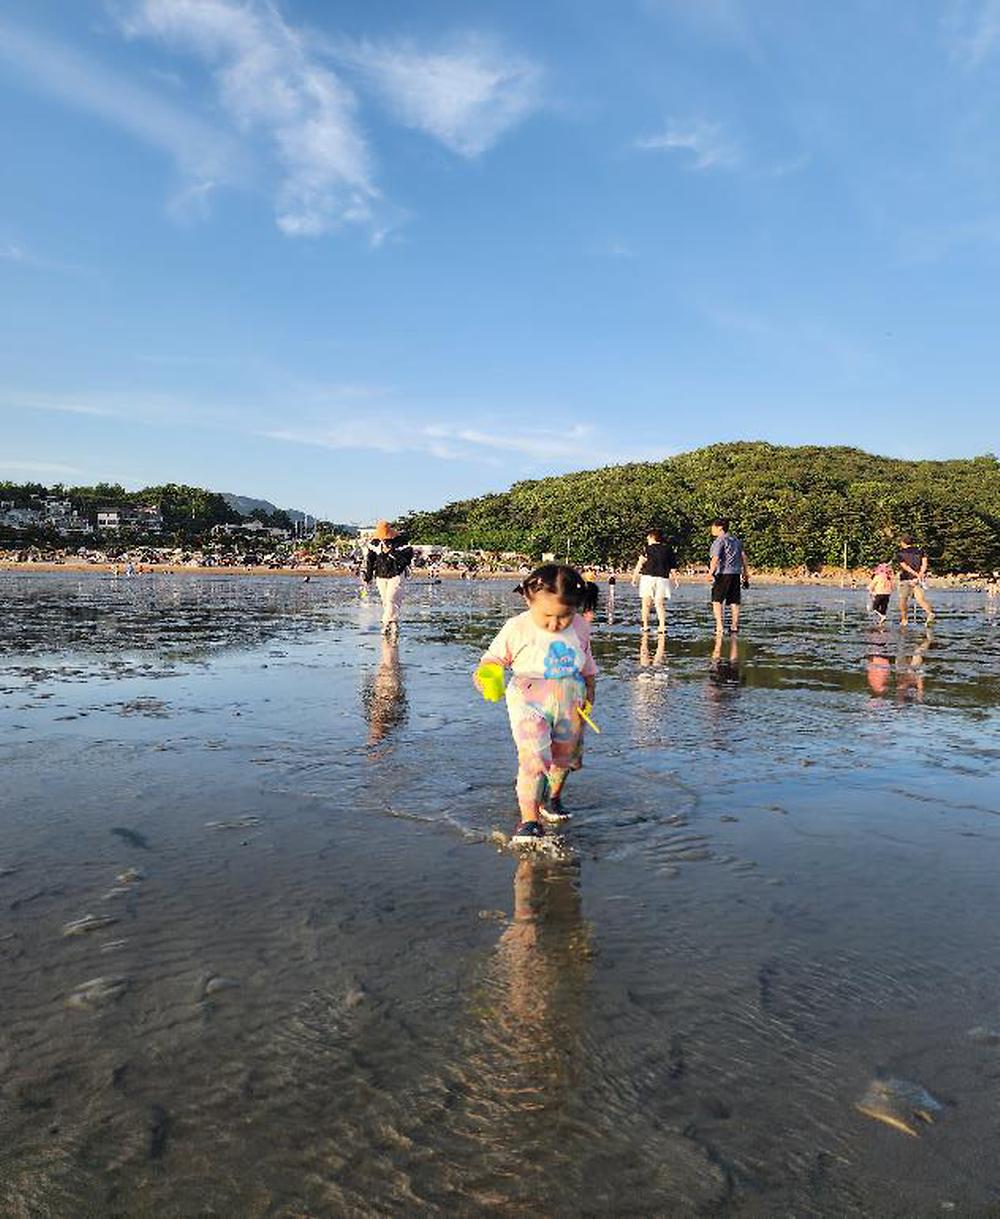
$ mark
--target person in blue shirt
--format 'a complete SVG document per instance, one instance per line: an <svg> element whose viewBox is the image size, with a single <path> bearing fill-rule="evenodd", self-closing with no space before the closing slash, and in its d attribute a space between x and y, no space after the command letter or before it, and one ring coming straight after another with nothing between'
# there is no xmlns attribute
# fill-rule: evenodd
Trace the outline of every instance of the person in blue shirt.
<svg viewBox="0 0 1000 1219"><path fill-rule="evenodd" d="M728 532L730 522L725 518L719 517L711 522L711 531L713 539L711 546L708 578L712 587L711 598L717 636L724 631L724 607L728 604L730 611L730 631L734 634L738 633L741 601L741 589L749 586L749 570L742 542Z"/></svg>

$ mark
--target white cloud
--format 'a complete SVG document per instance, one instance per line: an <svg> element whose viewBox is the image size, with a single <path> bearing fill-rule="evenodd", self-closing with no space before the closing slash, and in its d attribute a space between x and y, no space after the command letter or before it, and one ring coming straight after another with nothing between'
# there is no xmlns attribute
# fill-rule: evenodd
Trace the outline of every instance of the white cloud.
<svg viewBox="0 0 1000 1219"><path fill-rule="evenodd" d="M236 141L209 124L181 110L146 89L137 86L104 67L86 61L68 49L0 21L0 58L30 86L100 117L146 143L166 151L184 174L229 182L240 180L246 175L246 160Z"/></svg>
<svg viewBox="0 0 1000 1219"><path fill-rule="evenodd" d="M654 446L638 446L620 452L590 424L577 424L547 429L516 425L502 428L435 423L408 423L399 415L377 417L367 416L337 421L327 426L270 429L258 433L267 438L334 450L364 450L388 453L416 453L445 460L474 461L503 466L516 456L540 467L563 466L582 469L624 460L662 459L663 451Z"/></svg>
<svg viewBox="0 0 1000 1219"><path fill-rule="evenodd" d="M681 123L671 119L661 134L636 139L635 144L640 150L690 153L693 159L694 170L731 169L738 167L741 160L740 150L726 137L720 124L698 120Z"/></svg>
<svg viewBox="0 0 1000 1219"><path fill-rule="evenodd" d="M74 476L84 473L80 468L68 464L34 461L14 461L3 459L0 463L0 472L13 475L34 474L39 474L63 476Z"/></svg>
<svg viewBox="0 0 1000 1219"><path fill-rule="evenodd" d="M269 142L282 174L276 201L278 227L289 236L316 236L346 223L370 224L378 192L373 182L369 152L356 118L356 103L352 91L312 53L304 35L287 24L269 0L139 0L129 6L122 28L132 37L146 36L194 53L208 65L222 108L243 134L260 133ZM214 180L213 174L202 174L203 180Z"/></svg>
<svg viewBox="0 0 1000 1219"><path fill-rule="evenodd" d="M434 137L456 154L473 158L490 149L508 131L534 112L541 103L541 70L535 63L506 53L484 40L471 38L451 49L432 52L419 50L408 44L381 44L365 42L345 48L343 58L355 66L382 97L399 123Z"/></svg>
<svg viewBox="0 0 1000 1219"><path fill-rule="evenodd" d="M975 69L990 56L1000 45L1000 0L955 0L945 20L954 57Z"/></svg>

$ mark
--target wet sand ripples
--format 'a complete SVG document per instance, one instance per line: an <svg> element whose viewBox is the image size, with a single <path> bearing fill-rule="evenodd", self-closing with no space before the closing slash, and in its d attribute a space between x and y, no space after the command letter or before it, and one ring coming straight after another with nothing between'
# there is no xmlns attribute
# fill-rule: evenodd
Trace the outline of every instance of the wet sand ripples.
<svg viewBox="0 0 1000 1219"><path fill-rule="evenodd" d="M0 947L5 1018L0 1036L0 1211L20 1216L225 1214L260 1215L562 1214L899 1215L982 1212L996 1201L988 1171L996 1050L988 1036L1000 1007L992 926L997 916L996 684L1000 638L960 597L944 598L934 636L872 635L850 597L819 590L752 590L746 637L715 656L694 589L672 605L668 639L644 648L631 622L598 629L600 739L590 738L585 768L568 789L573 859L517 861L488 845L492 831L511 828L513 758L502 713L477 701L466 678L479 650L514 604L504 586L413 587L399 650L382 646L375 613L347 583L153 578L121 589L108 580L19 579L5 586L0 667ZM942 1105L920 1140L857 1111L875 1080L911 1080ZM63 928L89 915L119 921L64 937Z"/></svg>

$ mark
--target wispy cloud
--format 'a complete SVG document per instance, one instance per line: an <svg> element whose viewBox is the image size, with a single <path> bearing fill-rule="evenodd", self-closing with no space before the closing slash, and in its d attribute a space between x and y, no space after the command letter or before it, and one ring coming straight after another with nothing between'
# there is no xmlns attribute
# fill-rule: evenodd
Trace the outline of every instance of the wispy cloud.
<svg viewBox="0 0 1000 1219"><path fill-rule="evenodd" d="M343 419L322 427L280 428L261 432L265 437L337 450L344 449L367 450L391 453L415 452L448 460L487 459L515 453L537 460L579 458L590 451L592 429L579 425L566 430L518 429L499 431L437 423L409 423L397 417L381 419L367 414L353 419Z"/></svg>
<svg viewBox="0 0 1000 1219"><path fill-rule="evenodd" d="M101 406L75 401L70 397L54 396L50 398L42 395L22 395L0 394L0 405L5 407L26 410L51 411L58 413L66 413L99 416L112 416L114 412Z"/></svg>
<svg viewBox="0 0 1000 1219"><path fill-rule="evenodd" d="M946 32L954 58L972 68L976 68L1000 47L1000 0L953 0L945 20Z"/></svg>
<svg viewBox="0 0 1000 1219"><path fill-rule="evenodd" d="M86 60L61 45L0 21L0 59L29 86L98 116L140 140L168 152L182 173L195 178L234 182L246 177L247 163L237 141L216 128L159 97L149 89L142 88L104 66Z"/></svg>
<svg viewBox="0 0 1000 1219"><path fill-rule="evenodd" d="M8 242L0 244L0 261L40 270L76 274L84 273L86 269L78 265L40 256L20 244Z"/></svg>
<svg viewBox="0 0 1000 1219"><path fill-rule="evenodd" d="M350 88L311 51L308 38L285 21L274 4L264 0L141 0L127 8L123 28L130 37L148 37L197 55L208 67L223 110L242 132L262 134L272 150L282 173L276 201L278 227L289 236L316 236L346 223L371 224L378 191L373 180L371 157L356 117L356 100Z"/></svg>
<svg viewBox="0 0 1000 1219"><path fill-rule="evenodd" d="M1 459L0 464L0 473L15 475L34 474L38 475L75 476L84 473L80 468L68 464L37 461L25 461Z"/></svg>
<svg viewBox="0 0 1000 1219"><path fill-rule="evenodd" d="M600 434L591 424L575 424L548 429L527 426L497 427L486 424L475 426L434 423L407 423L398 416L380 418L366 415L338 421L328 426L268 429L259 433L267 438L334 450L365 450L389 453L415 453L448 461L476 461L495 466L507 465L513 458L519 458L538 468L581 468L598 466L617 461L660 458L664 454L658 446L638 445L620 451L613 438Z"/></svg>
<svg viewBox="0 0 1000 1219"><path fill-rule="evenodd" d="M353 65L380 95L401 125L429 134L458 155L473 158L492 148L505 133L525 119L540 106L542 73L538 65L481 38L470 38L445 50L425 51L405 43L391 44L364 42L342 47L343 60Z"/></svg>
<svg viewBox="0 0 1000 1219"><path fill-rule="evenodd" d="M0 408L94 416L96 426L127 424L208 432L231 437L253 436L334 451L410 454L447 461L463 461L535 474L553 469L589 469L620 461L661 459L665 454L662 445L636 437L624 444L613 434L586 421L559 421L541 428L523 416L512 420L488 406L470 418L469 407L462 407L463 423L435 417L420 403L402 401L391 388L360 382L327 383L289 381L277 398L272 392L253 402L234 395L231 401L188 398L143 390L59 394L0 389Z"/></svg>
<svg viewBox="0 0 1000 1219"><path fill-rule="evenodd" d="M715 169L735 169L742 159L740 150L725 134L720 124L701 120L682 122L670 119L663 132L635 140L635 147L645 151L677 152L690 154L692 168L699 171Z"/></svg>

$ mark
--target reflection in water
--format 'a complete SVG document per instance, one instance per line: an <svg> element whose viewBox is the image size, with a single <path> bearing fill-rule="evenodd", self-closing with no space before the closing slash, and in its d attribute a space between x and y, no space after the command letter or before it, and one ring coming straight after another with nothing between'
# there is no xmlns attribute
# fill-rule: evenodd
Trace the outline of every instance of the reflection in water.
<svg viewBox="0 0 1000 1219"><path fill-rule="evenodd" d="M642 667L660 666L664 663L666 647L666 632L657 635L658 644L655 653L651 655L649 644L649 636L643 634L640 649L640 658L639 662Z"/></svg>
<svg viewBox="0 0 1000 1219"><path fill-rule="evenodd" d="M925 655L933 645L933 632L927 628L922 639L912 649L908 646L904 633L901 639L900 651L897 658L896 689L899 700L923 702L925 673L924 666Z"/></svg>
<svg viewBox="0 0 1000 1219"><path fill-rule="evenodd" d="M888 690L891 678L892 661L888 651L888 636L883 622L868 631L867 641L866 668L866 677L871 694L876 698L884 696Z"/></svg>
<svg viewBox="0 0 1000 1219"><path fill-rule="evenodd" d="M641 637L639 660L640 671L633 683L632 695L635 725L639 738L646 741L659 739L668 727L665 718L664 696L668 677L668 670L665 664L666 656L666 634L658 634L655 652L651 652L648 633Z"/></svg>
<svg viewBox="0 0 1000 1219"><path fill-rule="evenodd" d="M724 638L716 634L709 672L709 687L722 688L741 685L741 676L738 637L730 635L728 654L723 655Z"/></svg>
<svg viewBox="0 0 1000 1219"><path fill-rule="evenodd" d="M500 937L490 969L468 1063L470 1092L489 1114L505 1156L510 1154L512 1139L525 1148L546 1141L546 1125L565 1099L566 1090L578 1079L583 1065L582 1032L591 959L591 930L582 917L578 862L525 858L518 862L514 877L514 907L512 920Z"/></svg>
<svg viewBox="0 0 1000 1219"><path fill-rule="evenodd" d="M901 636L895 658L895 691L897 699L902 702L913 701L922 702L924 697L925 667L925 656L934 643L933 632L927 630L919 642L911 645L907 640L905 633ZM889 653L888 638L884 629L876 629L869 633L866 659L866 676L869 689L874 698L884 697L889 692L893 670L893 659Z"/></svg>
<svg viewBox="0 0 1000 1219"><path fill-rule="evenodd" d="M398 641L394 638L385 637L381 641L380 663L376 672L365 677L362 690L362 701L369 728L368 745L373 746L380 744L390 732L406 722L408 708L398 650Z"/></svg>
<svg viewBox="0 0 1000 1219"><path fill-rule="evenodd" d="M738 638L732 634L729 638L728 651L724 655L724 637L716 633L705 688L709 719L712 730L712 741L714 745L722 745L727 741L730 728L728 711L732 698L739 693L743 679L741 673Z"/></svg>

